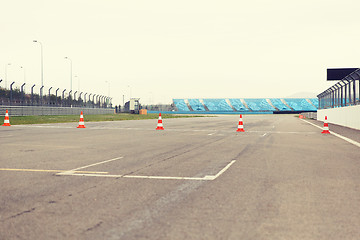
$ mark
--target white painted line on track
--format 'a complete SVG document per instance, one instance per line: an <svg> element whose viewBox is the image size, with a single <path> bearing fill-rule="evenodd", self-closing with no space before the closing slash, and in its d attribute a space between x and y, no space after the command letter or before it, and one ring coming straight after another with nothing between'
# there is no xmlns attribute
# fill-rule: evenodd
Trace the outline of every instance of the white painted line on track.
<svg viewBox="0 0 360 240"><path fill-rule="evenodd" d="M107 175L99 174L83 174L79 173L63 172L65 173L57 174L58 175L75 176L79 176L96 177L101 177L116 178L120 178L124 176L122 175L109 175L105 174Z"/></svg>
<svg viewBox="0 0 360 240"><path fill-rule="evenodd" d="M141 128L119 127L108 127L88 126L88 124L86 130L126 130L147 131L151 131L155 132L156 131L152 128ZM168 128L164 131L171 132L211 132L207 135L211 136L215 134L215 133L224 132L229 133L230 131L231 130L227 131L222 130L220 131L216 129L208 129L204 130L200 129L184 129ZM289 132L275 131L261 130L257 131L247 130L246 133L263 133L284 134L315 134L318 132L293 132L295 131ZM63 129L76 129L76 127L66 126L61 126L39 125L17 125L14 127L32 128L30 127L39 128L44 128Z"/></svg>
<svg viewBox="0 0 360 240"><path fill-rule="evenodd" d="M232 160L229 164L222 169L219 173L215 175L213 180L214 180L224 173L224 172L230 168L232 164L233 164L237 161L236 160ZM213 177L211 176L204 176L207 177Z"/></svg>
<svg viewBox="0 0 360 240"><path fill-rule="evenodd" d="M77 168L67 171L57 174L58 175L67 175L72 174L77 171L81 169L82 169L98 165L106 163L117 160L124 158L122 157L118 157L116 158L112 158L114 159L107 160L100 162L96 163L81 167Z"/></svg>
<svg viewBox="0 0 360 240"><path fill-rule="evenodd" d="M178 177L160 176L141 176L129 175L125 175L124 178L132 178L147 179L151 179L168 180L210 180L208 179L203 178L189 177Z"/></svg>
<svg viewBox="0 0 360 240"><path fill-rule="evenodd" d="M54 172L58 173L65 172L68 170L55 170L37 169L22 169L4 168L0 168L0 171L9 171L26 172L43 172L48 173ZM108 174L108 172L89 171L88 171L74 171L74 173L86 173L91 174L89 173L96 174Z"/></svg>
<svg viewBox="0 0 360 240"><path fill-rule="evenodd" d="M269 134L267 133L278 134L315 134L318 132L290 132L274 131L267 131L263 130L265 131L247 131L245 132L252 133L264 133Z"/></svg>
<svg viewBox="0 0 360 240"><path fill-rule="evenodd" d="M147 179L168 180L187 180L208 181L212 181L219 177L221 175L227 170L236 162L236 160L232 160L231 162L215 175L205 175L207 176L201 178L199 177L181 177L161 176L150 176L130 175L117 175L97 174L93 174L77 173L71 172L75 170L72 170L58 174L58 175L75 176L80 176L97 177L118 178L128 178L143 179ZM80 169L82 168L77 168Z"/></svg>
<svg viewBox="0 0 360 240"><path fill-rule="evenodd" d="M330 131L330 135L331 134L348 142L358 147L360 147L360 143L348 138L341 135L332 131ZM302 119L301 120L306 122L320 129L324 129L322 127L318 126L317 125L310 122L306 120Z"/></svg>
<svg viewBox="0 0 360 240"><path fill-rule="evenodd" d="M49 128L66 129L71 129L76 128L75 124L74 127L68 126L56 126L52 125L54 126L48 125L35 125L29 124L27 125L13 125L13 127L30 128Z"/></svg>

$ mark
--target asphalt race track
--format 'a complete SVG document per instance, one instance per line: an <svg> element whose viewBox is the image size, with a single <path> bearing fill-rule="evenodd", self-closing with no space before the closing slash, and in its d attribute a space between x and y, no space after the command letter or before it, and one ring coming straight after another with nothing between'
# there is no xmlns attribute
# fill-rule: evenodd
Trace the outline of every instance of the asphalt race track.
<svg viewBox="0 0 360 240"><path fill-rule="evenodd" d="M207 239L317 239L360 239L360 145L360 131L336 127L336 133L356 141L352 143L332 134L321 134L321 122L302 120L291 115L243 115L245 133L237 132L239 115L223 115L214 117L176 119L163 119L164 131L156 131L157 120L106 122L89 123L85 121L86 129L77 129L75 123L13 126L0 128L0 239ZM330 124L330 131L335 130Z"/></svg>

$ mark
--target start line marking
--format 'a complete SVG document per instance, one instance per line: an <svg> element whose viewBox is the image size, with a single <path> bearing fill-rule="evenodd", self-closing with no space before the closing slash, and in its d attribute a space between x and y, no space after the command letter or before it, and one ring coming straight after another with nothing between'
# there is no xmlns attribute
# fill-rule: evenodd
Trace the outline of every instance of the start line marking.
<svg viewBox="0 0 360 240"><path fill-rule="evenodd" d="M118 158L117 158L90 165L72 170L59 173L56 175L67 176L80 176L97 177L118 178L127 178L148 179L169 180L191 180L206 181L210 181L214 180L224 173L227 170L237 161L233 160L226 166L215 175L207 175L201 178L202 177L181 177L159 176L148 176L126 175L117 175L101 174L81 173L74 171L80 169L81 169L92 166L101 164L107 162L113 161L122 158L122 157Z"/></svg>

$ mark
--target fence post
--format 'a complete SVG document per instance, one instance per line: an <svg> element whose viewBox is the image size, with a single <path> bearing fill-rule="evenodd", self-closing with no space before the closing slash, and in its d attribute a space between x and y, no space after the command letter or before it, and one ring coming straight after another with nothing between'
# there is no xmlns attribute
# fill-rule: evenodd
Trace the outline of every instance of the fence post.
<svg viewBox="0 0 360 240"><path fill-rule="evenodd" d="M62 93L61 106L63 106L63 102L65 98L65 93L66 89L64 89Z"/></svg>
<svg viewBox="0 0 360 240"><path fill-rule="evenodd" d="M12 82L10 85L10 105L12 105L13 91L12 87L15 82Z"/></svg>
<svg viewBox="0 0 360 240"><path fill-rule="evenodd" d="M25 100L25 96L24 89L25 83L21 85L22 100L22 104L24 104Z"/></svg>
<svg viewBox="0 0 360 240"><path fill-rule="evenodd" d="M57 88L56 91L56 96L55 94L56 98L56 99L55 103L57 107L58 105L57 93L59 89L60 88Z"/></svg>
<svg viewBox="0 0 360 240"><path fill-rule="evenodd" d="M86 101L86 97L87 93L85 93L84 96L84 106L86 107L87 104L86 103L87 99Z"/></svg>
<svg viewBox="0 0 360 240"><path fill-rule="evenodd" d="M84 92L80 92L79 95L79 102L80 102L82 101L81 96L83 93ZM79 104L79 108L81 106L82 107L83 106L83 102L80 106L80 103Z"/></svg>
<svg viewBox="0 0 360 240"><path fill-rule="evenodd" d="M89 100L91 103L91 107L92 105L91 96L92 94L90 92L89 96Z"/></svg>
<svg viewBox="0 0 360 240"><path fill-rule="evenodd" d="M41 105L43 105L43 93L42 95L44 86L41 86L40 91L40 96L41 100L40 98Z"/></svg>
<svg viewBox="0 0 360 240"><path fill-rule="evenodd" d="M33 102L34 102L33 89L35 87L35 83L31 88L31 105L33 106L34 105Z"/></svg>
<svg viewBox="0 0 360 240"><path fill-rule="evenodd" d="M70 108L72 105L72 97L71 93L72 95L72 90L69 91L68 101Z"/></svg>
<svg viewBox="0 0 360 240"><path fill-rule="evenodd" d="M48 96L49 100L49 104L48 104L50 107L51 103L51 91L52 87L50 87L48 92L49 92Z"/></svg>

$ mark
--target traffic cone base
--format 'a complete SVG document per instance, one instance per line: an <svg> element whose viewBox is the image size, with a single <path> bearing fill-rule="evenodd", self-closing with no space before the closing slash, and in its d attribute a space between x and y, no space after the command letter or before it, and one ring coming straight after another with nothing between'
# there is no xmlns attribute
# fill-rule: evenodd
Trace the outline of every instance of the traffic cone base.
<svg viewBox="0 0 360 240"><path fill-rule="evenodd" d="M328 129L328 124L326 123L325 122L324 127L322 133L323 134L330 134L329 127Z"/></svg>
<svg viewBox="0 0 360 240"><path fill-rule="evenodd" d="M8 110L6 110L4 121L4 124L1 126L11 126L10 123L9 119Z"/></svg>
<svg viewBox="0 0 360 240"><path fill-rule="evenodd" d="M81 111L79 123L79 126L76 128L85 128L84 124L83 113L82 111Z"/></svg>

